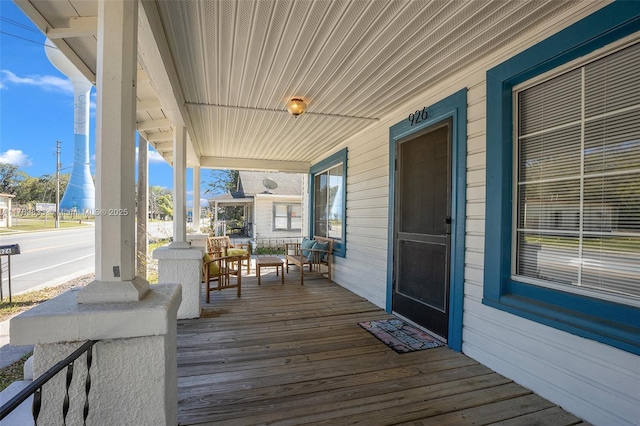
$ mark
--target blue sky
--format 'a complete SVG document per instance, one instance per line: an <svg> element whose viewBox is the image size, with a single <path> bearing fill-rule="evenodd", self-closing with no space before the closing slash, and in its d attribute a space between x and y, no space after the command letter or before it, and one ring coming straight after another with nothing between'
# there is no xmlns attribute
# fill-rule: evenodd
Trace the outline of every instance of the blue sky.
<svg viewBox="0 0 640 426"><path fill-rule="evenodd" d="M49 62L44 51L45 37L11 0L0 0L0 162L15 164L28 174L35 177L47 174L55 174L56 162L56 140L62 141L61 162L63 168L72 166L74 137L73 130L73 91L70 81ZM172 169L150 146L149 161L149 185L172 189ZM90 144L91 172L95 175L95 87L91 93ZM192 203L192 170L188 168L187 177L188 205ZM212 172L203 169L200 180L207 181ZM203 194L206 187L203 181L200 186ZM70 168L61 172L70 173Z"/></svg>

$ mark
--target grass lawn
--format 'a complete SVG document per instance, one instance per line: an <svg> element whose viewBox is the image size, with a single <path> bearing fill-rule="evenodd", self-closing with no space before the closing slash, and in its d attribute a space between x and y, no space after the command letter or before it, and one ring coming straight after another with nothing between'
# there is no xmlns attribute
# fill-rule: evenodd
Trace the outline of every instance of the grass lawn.
<svg viewBox="0 0 640 426"><path fill-rule="evenodd" d="M24 311L56 296L74 287L86 285L94 279L94 274L88 274L58 286L46 288L42 290L23 293L23 294L12 296L12 301L10 304L7 296L0 304L0 321L4 321L14 315ZM4 368L0 368L0 392L8 386L15 381L23 379L23 366L29 355L20 360Z"/></svg>
<svg viewBox="0 0 640 426"><path fill-rule="evenodd" d="M24 218L20 218L16 221L14 217L11 228L0 228L0 234L8 234L17 231L30 231L51 230L55 229L55 219L50 218L45 221L44 219ZM61 228L65 228L84 227L89 226L85 220L61 220L59 223Z"/></svg>
<svg viewBox="0 0 640 426"><path fill-rule="evenodd" d="M23 357L23 358L8 366L0 369L0 391L2 391L15 381L23 380L24 374L24 364L31 355L30 353Z"/></svg>
<svg viewBox="0 0 640 426"><path fill-rule="evenodd" d="M86 285L94 279L94 274L88 274L58 286L46 288L42 290L30 292L12 296L12 301L10 304L7 297L0 303L0 321L6 320L14 315L29 309L66 291L74 287ZM23 367L30 354L22 359L4 368L0 368L0 392L7 387L13 382L23 379ZM169 243L170 242L166 240L149 244L148 250L150 254L155 249ZM150 268L148 279L151 284L157 282L157 272L154 268ZM49 222L54 223L51 219Z"/></svg>

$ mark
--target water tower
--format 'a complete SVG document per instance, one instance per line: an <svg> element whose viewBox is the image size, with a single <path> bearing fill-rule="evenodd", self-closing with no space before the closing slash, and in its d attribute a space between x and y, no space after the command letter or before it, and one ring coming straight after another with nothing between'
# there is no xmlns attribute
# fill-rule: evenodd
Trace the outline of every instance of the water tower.
<svg viewBox="0 0 640 426"><path fill-rule="evenodd" d="M45 52L49 60L56 68L70 79L73 87L74 95L74 158L72 172L66 189L60 203L60 210L65 211L75 209L80 212L95 209L95 186L90 172L89 149L89 122L90 92L92 85L62 53L47 39L45 43Z"/></svg>

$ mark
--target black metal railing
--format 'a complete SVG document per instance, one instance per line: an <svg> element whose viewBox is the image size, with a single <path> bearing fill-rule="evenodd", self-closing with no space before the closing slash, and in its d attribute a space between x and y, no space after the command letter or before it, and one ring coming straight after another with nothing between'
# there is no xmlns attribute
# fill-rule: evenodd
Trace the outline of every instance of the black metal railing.
<svg viewBox="0 0 640 426"><path fill-rule="evenodd" d="M86 352L87 373L85 381L85 401L83 411L83 423L85 426L89 411L89 394L91 386L91 378L90 371L93 357L92 348L99 340L89 340L63 360L59 362L40 376L19 393L11 399L0 408L0 420L4 419L9 414L33 394L32 414L34 419L34 424L37 426L42 402L42 387L46 383L67 366L65 395L62 408L63 420L65 425L70 404L69 397L69 390L73 377L74 363L80 356Z"/></svg>

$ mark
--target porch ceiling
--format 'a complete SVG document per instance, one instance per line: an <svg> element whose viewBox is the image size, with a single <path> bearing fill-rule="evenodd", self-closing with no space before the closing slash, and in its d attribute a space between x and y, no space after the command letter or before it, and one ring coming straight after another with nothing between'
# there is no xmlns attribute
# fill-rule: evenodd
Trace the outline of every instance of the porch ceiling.
<svg viewBox="0 0 640 426"><path fill-rule="evenodd" d="M307 171L309 164L351 136L405 105L410 109L412 97L496 50L520 34L576 5L579 1L525 1L325 0L145 1L140 11L139 77L149 77L138 85L139 108L137 117L140 132L170 161L172 156L171 145L172 124L177 123L187 127L191 143L190 165L219 168ZM80 25L73 17L97 17L97 0L17 0L19 4L44 32ZM59 30L58 45L90 76L96 69L96 34L76 34ZM301 97L308 105L307 112L296 119L286 112L285 103L292 97Z"/></svg>

